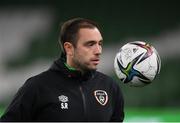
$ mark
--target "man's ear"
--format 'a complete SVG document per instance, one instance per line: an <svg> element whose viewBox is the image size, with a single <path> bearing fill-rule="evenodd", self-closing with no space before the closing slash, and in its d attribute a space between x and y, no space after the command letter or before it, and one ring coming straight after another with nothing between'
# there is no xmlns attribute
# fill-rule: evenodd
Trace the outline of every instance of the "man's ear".
<svg viewBox="0 0 180 123"><path fill-rule="evenodd" d="M74 48L72 44L73 43L67 42L65 42L64 45L64 47L66 54L72 56L73 54Z"/></svg>

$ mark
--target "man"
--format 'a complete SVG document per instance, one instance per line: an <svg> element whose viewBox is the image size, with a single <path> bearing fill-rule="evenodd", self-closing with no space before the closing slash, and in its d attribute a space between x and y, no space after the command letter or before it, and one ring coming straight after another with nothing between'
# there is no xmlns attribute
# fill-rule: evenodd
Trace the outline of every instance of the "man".
<svg viewBox="0 0 180 123"><path fill-rule="evenodd" d="M19 90L15 97L4 114L1 118L1 121L120 121L122 122L124 118L124 104L122 94L119 87L117 83L115 82L109 77L100 72L96 71L98 65L100 61L100 56L102 52L102 43L103 39L99 30L98 25L94 22L90 20L81 18L75 18L64 23L61 28L60 39L60 43L62 47L63 52L61 58L55 61L51 67L51 68L44 72L27 80L23 86Z"/></svg>

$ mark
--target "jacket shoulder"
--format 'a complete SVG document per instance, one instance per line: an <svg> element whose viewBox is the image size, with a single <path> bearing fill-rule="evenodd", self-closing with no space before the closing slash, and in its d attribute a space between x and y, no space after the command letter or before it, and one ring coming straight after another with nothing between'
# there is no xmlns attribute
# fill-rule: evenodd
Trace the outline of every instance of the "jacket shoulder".
<svg viewBox="0 0 180 123"><path fill-rule="evenodd" d="M52 71L48 70L46 71L45 71L36 75L32 76L26 80L26 83L29 83L37 85L38 84L45 83L49 80L53 79L55 76L55 75Z"/></svg>

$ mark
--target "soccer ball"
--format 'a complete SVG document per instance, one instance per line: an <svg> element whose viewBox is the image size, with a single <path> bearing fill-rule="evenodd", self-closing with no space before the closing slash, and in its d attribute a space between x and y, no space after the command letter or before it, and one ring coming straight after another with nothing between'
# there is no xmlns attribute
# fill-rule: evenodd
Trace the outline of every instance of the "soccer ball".
<svg viewBox="0 0 180 123"><path fill-rule="evenodd" d="M151 83L152 81L160 71L161 65L161 61L157 51L156 50L153 46L145 42L141 41L133 41L135 42L130 42L121 47L119 52L116 55L114 61L114 66L115 72L117 76L122 82L130 85L131 86L141 87Z"/></svg>

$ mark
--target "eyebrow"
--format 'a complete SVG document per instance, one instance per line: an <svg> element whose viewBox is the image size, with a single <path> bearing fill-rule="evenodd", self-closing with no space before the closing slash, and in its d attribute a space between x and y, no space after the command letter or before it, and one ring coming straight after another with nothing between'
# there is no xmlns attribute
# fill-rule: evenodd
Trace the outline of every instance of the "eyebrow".
<svg viewBox="0 0 180 123"><path fill-rule="evenodd" d="M91 43L96 42L98 41L93 40L90 40L84 43ZM103 39L99 40L98 42L103 42Z"/></svg>
<svg viewBox="0 0 180 123"><path fill-rule="evenodd" d="M102 40L98 41L98 42L94 40L91 40L84 42L84 45L94 44L99 43L97 44L101 43L102 45Z"/></svg>
<svg viewBox="0 0 180 123"><path fill-rule="evenodd" d="M103 42L103 39L102 39L98 42Z"/></svg>

